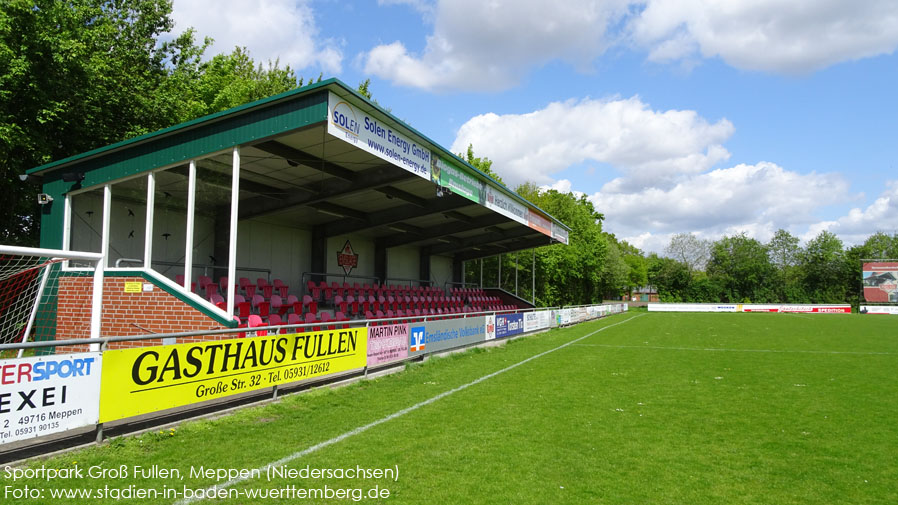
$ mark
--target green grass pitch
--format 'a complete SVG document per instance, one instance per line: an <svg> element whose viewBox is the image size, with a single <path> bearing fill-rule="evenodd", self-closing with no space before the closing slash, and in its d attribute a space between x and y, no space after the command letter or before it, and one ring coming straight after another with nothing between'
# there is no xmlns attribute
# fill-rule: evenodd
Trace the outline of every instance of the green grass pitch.
<svg viewBox="0 0 898 505"><path fill-rule="evenodd" d="M388 489L391 497L363 500L370 503L409 504L895 504L898 498L898 318L883 316L756 314L631 313L522 338L499 347L478 349L410 366L401 373L340 388L316 390L217 419L185 423L176 429L114 440L97 447L31 463L30 468L112 468L156 465L181 471L183 479L144 477L11 480L4 471L0 485L20 489L26 485L42 489L44 500L4 497L3 503L50 503L50 489L130 487L134 489L207 488L216 480L191 476L189 468L256 469L286 457L285 467L297 469L399 468L398 479L349 479L255 478L236 483L229 489L343 488ZM355 503L350 495L328 499L287 497L265 499L241 497L206 500L197 503ZM475 380L605 328L588 337L469 386ZM463 385L467 387L387 421L388 416ZM69 498L59 502L78 504L110 503L114 500ZM334 443L331 439L376 421L383 422ZM179 500L157 498L126 500L120 503L174 503ZM299 457L295 454L325 441L333 442Z"/></svg>

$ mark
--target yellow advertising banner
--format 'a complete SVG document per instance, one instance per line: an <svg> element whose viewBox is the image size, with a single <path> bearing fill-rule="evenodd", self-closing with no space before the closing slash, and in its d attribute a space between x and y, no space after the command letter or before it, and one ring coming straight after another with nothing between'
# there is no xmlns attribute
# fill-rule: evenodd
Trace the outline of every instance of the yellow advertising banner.
<svg viewBox="0 0 898 505"><path fill-rule="evenodd" d="M103 353L99 422L106 422L241 393L364 367L367 359L367 327L317 332L267 336L107 351Z"/></svg>

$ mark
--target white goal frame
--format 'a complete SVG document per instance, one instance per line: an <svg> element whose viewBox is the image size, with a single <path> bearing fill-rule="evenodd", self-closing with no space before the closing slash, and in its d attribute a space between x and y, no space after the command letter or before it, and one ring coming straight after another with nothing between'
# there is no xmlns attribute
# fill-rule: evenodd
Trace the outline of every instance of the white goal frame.
<svg viewBox="0 0 898 505"><path fill-rule="evenodd" d="M70 260L86 261L92 263L94 271L91 307L90 330L89 338L99 338L102 312L102 303L104 272L104 255L100 253L73 251L67 251L63 250L0 245L0 254L43 257L53 260L65 260L64 268ZM52 265L45 265L41 278L24 332L21 343L26 343L33 326ZM98 351L100 347L99 343L90 344L90 351ZM19 357L23 354L24 349L19 349Z"/></svg>

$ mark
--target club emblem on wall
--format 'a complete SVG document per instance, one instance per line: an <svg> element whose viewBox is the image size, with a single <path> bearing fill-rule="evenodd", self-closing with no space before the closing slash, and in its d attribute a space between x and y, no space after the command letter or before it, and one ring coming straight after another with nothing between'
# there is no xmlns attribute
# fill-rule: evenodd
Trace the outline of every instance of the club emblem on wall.
<svg viewBox="0 0 898 505"><path fill-rule="evenodd" d="M355 253L349 240L347 240L343 247L337 253L337 262L338 266L343 268L345 275L349 275L353 268L358 267L358 259L359 255Z"/></svg>

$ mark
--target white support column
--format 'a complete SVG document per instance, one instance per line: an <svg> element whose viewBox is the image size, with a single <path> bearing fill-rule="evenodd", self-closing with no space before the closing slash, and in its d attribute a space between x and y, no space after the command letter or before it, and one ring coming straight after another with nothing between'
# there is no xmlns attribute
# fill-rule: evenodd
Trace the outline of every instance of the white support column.
<svg viewBox="0 0 898 505"><path fill-rule="evenodd" d="M240 159L240 148L236 146L233 150L232 162L231 213L230 219L229 244L228 281L226 297L228 314L233 314L235 302L234 297L234 291L231 287L235 280L236 270L237 237L239 193Z"/></svg>
<svg viewBox="0 0 898 505"><path fill-rule="evenodd" d="M531 302L535 307L535 249L532 249L532 288L531 295L532 297Z"/></svg>
<svg viewBox="0 0 898 505"><path fill-rule="evenodd" d="M146 208L145 238L144 259L143 265L146 270L152 268L153 231L154 227L155 201L155 173L151 172L148 176L147 185Z"/></svg>
<svg viewBox="0 0 898 505"><path fill-rule="evenodd" d="M102 257L98 262L94 273L91 311L90 338L99 338L101 326L103 285L103 273L107 265L109 251L111 200L112 195L111 187L108 183L104 188L101 245L101 253ZM90 344L90 351L100 351L100 343Z"/></svg>
<svg viewBox="0 0 898 505"><path fill-rule="evenodd" d="M515 296L519 295L518 294L518 274L519 266L518 262L519 258L519 252L516 252L515 257Z"/></svg>
<svg viewBox="0 0 898 505"><path fill-rule="evenodd" d="M72 211L72 196L67 194L64 201L63 232L63 239L62 250L69 251L71 244L71 233ZM65 264L68 265L68 260Z"/></svg>
<svg viewBox="0 0 898 505"><path fill-rule="evenodd" d="M188 192L187 215L185 245L184 268L184 288L190 292L192 279L193 251L193 246L195 215L195 204L196 200L195 196L196 188L196 160L191 160L189 164L188 181Z"/></svg>

